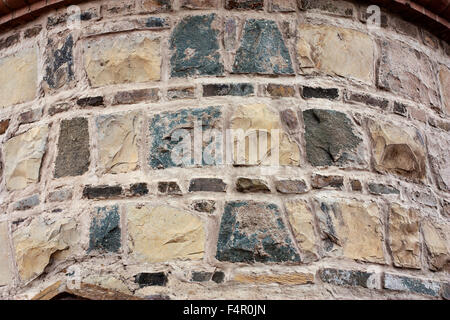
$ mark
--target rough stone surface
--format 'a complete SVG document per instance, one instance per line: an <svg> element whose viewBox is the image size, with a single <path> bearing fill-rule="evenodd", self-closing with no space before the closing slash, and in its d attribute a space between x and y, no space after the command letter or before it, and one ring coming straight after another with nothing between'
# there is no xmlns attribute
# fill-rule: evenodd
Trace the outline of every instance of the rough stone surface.
<svg viewBox="0 0 450 320"><path fill-rule="evenodd" d="M159 100L159 89L155 88L149 89L144 89L128 91L122 91L115 94L113 101L113 105L126 104L134 104L146 101L155 102Z"/></svg>
<svg viewBox="0 0 450 320"><path fill-rule="evenodd" d="M214 178L197 178L190 181L189 192L196 192L200 191L209 192L225 192L227 187L226 183L224 183L222 179Z"/></svg>
<svg viewBox="0 0 450 320"><path fill-rule="evenodd" d="M450 240L449 235L450 229L448 226L442 225L441 226L434 224L430 221L424 221L422 225L423 236L426 247L428 252L430 269L434 271L444 270L449 271L450 269Z"/></svg>
<svg viewBox="0 0 450 320"><path fill-rule="evenodd" d="M330 268L326 268L319 271L319 276L322 281L328 283L335 285L352 286L359 286L367 288L373 288L375 284L374 275L376 274L362 271L350 270L342 270Z"/></svg>
<svg viewBox="0 0 450 320"><path fill-rule="evenodd" d="M286 227L282 221L279 209L275 204L261 202L245 201L232 201L226 203L220 226L217 248L216 257L219 261L242 262L250 263L257 262L281 262L285 261L298 262L300 258L293 245Z"/></svg>
<svg viewBox="0 0 450 320"><path fill-rule="evenodd" d="M182 192L179 186L176 182L158 182L158 190L160 193L172 195L182 195Z"/></svg>
<svg viewBox="0 0 450 320"><path fill-rule="evenodd" d="M130 191L133 196L141 196L149 194L147 193L149 192L147 183L135 183L130 186Z"/></svg>
<svg viewBox="0 0 450 320"><path fill-rule="evenodd" d="M176 260L198 260L203 258L205 247L205 227L203 222L198 218L184 211L167 206L158 206L157 207L128 205L127 207L128 241L128 246L132 253L132 255L137 261L155 263Z"/></svg>
<svg viewBox="0 0 450 320"><path fill-rule="evenodd" d="M226 0L225 3L225 8L229 10L263 10L264 5L264 1L260 0Z"/></svg>
<svg viewBox="0 0 450 320"><path fill-rule="evenodd" d="M441 65L439 73L439 78L441 86L441 90L443 99L444 109L447 115L450 115L450 71L448 67L442 66Z"/></svg>
<svg viewBox="0 0 450 320"><path fill-rule="evenodd" d="M46 89L57 89L61 88L65 85L74 80L74 70L73 51L74 41L73 36L69 34L67 37L61 39L59 42L55 41L51 38L48 39L47 50L49 51L47 55L44 80L46 84Z"/></svg>
<svg viewBox="0 0 450 320"><path fill-rule="evenodd" d="M104 100L102 96L97 96L95 97L88 97L77 100L77 105L83 108L90 107L104 106Z"/></svg>
<svg viewBox="0 0 450 320"><path fill-rule="evenodd" d="M35 97L37 92L38 70L38 62L37 49L33 48L31 49L26 49L8 57L0 58L0 107L4 107L8 106L33 100Z"/></svg>
<svg viewBox="0 0 450 320"><path fill-rule="evenodd" d="M311 179L311 186L315 189L331 189L342 190L343 186L343 177L341 176L325 176L317 174L314 174Z"/></svg>
<svg viewBox="0 0 450 320"><path fill-rule="evenodd" d="M240 153L238 141L235 141L234 148L235 151L233 160L238 164L254 164L270 165L272 161L276 162L277 159L272 159L271 152L271 136L272 130L279 130L279 157L278 161L280 165L298 165L300 160L300 154L299 147L295 140L291 137L283 130L280 115L271 109L267 105L261 104L252 104L238 107L234 113L231 120L231 129L237 130L242 129L244 135L247 133L258 133L257 142L259 143L261 132L267 132L267 152L261 151L253 155L255 161L251 161L250 154L251 141L250 137L246 137L241 143L245 143L245 152Z"/></svg>
<svg viewBox="0 0 450 320"><path fill-rule="evenodd" d="M420 268L420 247L419 224L418 215L416 211L412 209L406 209L397 204L392 204L389 216L389 233L390 237L389 242L393 258L394 265L398 267L415 268Z"/></svg>
<svg viewBox="0 0 450 320"><path fill-rule="evenodd" d="M264 275L242 274L238 274L234 276L233 280L241 283L252 284L250 283L268 284L275 283L283 285L301 285L310 284L314 283L314 275L310 273L290 273L286 274L268 274Z"/></svg>
<svg viewBox="0 0 450 320"><path fill-rule="evenodd" d="M181 6L182 8L193 9L209 9L216 8L217 6L218 0L182 0L182 4Z"/></svg>
<svg viewBox="0 0 450 320"><path fill-rule="evenodd" d="M114 84L129 83L135 83L160 80L161 66L160 39L153 39L141 34L125 35L116 35L112 37L106 37L99 40L96 39L86 42L84 49L84 62L87 75L92 86L97 87Z"/></svg>
<svg viewBox="0 0 450 320"><path fill-rule="evenodd" d="M359 166L365 164L364 153L362 146L362 140L358 132L354 129L354 125L348 117L343 113L331 110L311 109L303 112L305 128L306 151L308 161L315 166L328 166L333 165L341 167L350 166Z"/></svg>
<svg viewBox="0 0 450 320"><path fill-rule="evenodd" d="M147 13L159 13L168 12L172 11L172 1L170 0L143 0L142 3L142 9Z"/></svg>
<svg viewBox="0 0 450 320"><path fill-rule="evenodd" d="M98 186L94 187L90 186L86 186L83 190L83 196L84 198L93 199L103 199L116 198L122 195L122 187L120 186Z"/></svg>
<svg viewBox="0 0 450 320"><path fill-rule="evenodd" d="M121 246L121 238L120 217L118 205L112 205L114 206L97 207L92 214L93 215L90 227L90 234L89 251L96 250L110 252L118 252Z"/></svg>
<svg viewBox="0 0 450 320"><path fill-rule="evenodd" d="M60 202L67 201L72 199L73 193L72 189L68 188L65 189L55 190L48 195L48 201L53 202Z"/></svg>
<svg viewBox="0 0 450 320"><path fill-rule="evenodd" d="M388 124L377 123L371 120L368 125L373 145L372 151L375 168L378 172L389 172L416 181L425 181L426 169L426 156L424 139L417 129L406 127L399 128Z"/></svg>
<svg viewBox="0 0 450 320"><path fill-rule="evenodd" d="M345 95L344 97L346 101L353 102L362 103L366 105L380 108L384 110L388 108L390 102L386 99L381 98L373 96L374 95L363 93L358 93L350 91L346 91Z"/></svg>
<svg viewBox="0 0 450 320"><path fill-rule="evenodd" d="M362 186L361 181L357 180L351 180L350 183L351 187L353 191L362 191Z"/></svg>
<svg viewBox="0 0 450 320"><path fill-rule="evenodd" d="M413 293L432 296L439 296L439 292L441 287L440 283L434 281L415 278L397 275L386 273L384 277L384 288L389 290L402 291L407 291Z"/></svg>
<svg viewBox="0 0 450 320"><path fill-rule="evenodd" d="M398 42L391 42L384 41L381 46L381 57L378 76L378 86L395 94L399 94L410 98L415 101L419 101L428 105L438 106L437 86L431 63L425 54L419 52Z"/></svg>
<svg viewBox="0 0 450 320"><path fill-rule="evenodd" d="M163 272L159 272L155 273L140 273L135 276L135 281L139 286L141 288L149 286L166 286L166 285L168 281L167 275Z"/></svg>
<svg viewBox="0 0 450 320"><path fill-rule="evenodd" d="M334 15L348 17L352 17L355 10L354 5L351 3L346 1L324 0L298 0L299 7L304 10L322 11Z"/></svg>
<svg viewBox="0 0 450 320"><path fill-rule="evenodd" d="M245 96L252 95L254 92L253 84L241 83L239 84L211 84L203 85L203 97L220 96Z"/></svg>
<svg viewBox="0 0 450 320"><path fill-rule="evenodd" d="M19 190L24 188L30 184L37 183L40 178L40 170L42 159L46 149L49 127L42 127L35 127L22 134L16 136L7 141L4 145L4 155L5 165L4 172L7 190Z"/></svg>
<svg viewBox="0 0 450 320"><path fill-rule="evenodd" d="M0 123L0 135L4 134L6 132L8 128L10 123L10 119L4 119L6 120L1 120Z"/></svg>
<svg viewBox="0 0 450 320"><path fill-rule="evenodd" d="M171 59L171 77L182 77L200 75L223 75L224 69L219 49L218 36L218 22L215 14L201 16L189 16L184 18L173 30L170 40L170 48L173 52Z"/></svg>
<svg viewBox="0 0 450 320"><path fill-rule="evenodd" d="M33 196L20 200L15 203L14 202L13 209L16 210L21 211L30 209L38 205L39 205L40 202L39 195L33 195Z"/></svg>
<svg viewBox="0 0 450 320"><path fill-rule="evenodd" d="M62 218L58 216L45 216L41 215L29 221L25 222L12 234L15 250L15 256L20 278L24 281L28 281L40 275L49 264L57 262L58 257L63 258L65 253L68 253L72 246L77 243L78 235L77 224L72 218Z"/></svg>
<svg viewBox="0 0 450 320"><path fill-rule="evenodd" d="M269 2L269 9L268 7L269 12L295 12L297 7L297 4L295 0L272 0L270 1Z"/></svg>
<svg viewBox="0 0 450 320"><path fill-rule="evenodd" d="M192 206L195 211L202 212L211 213L215 211L216 207L216 202L213 200L197 200L192 203Z"/></svg>
<svg viewBox="0 0 450 320"><path fill-rule="evenodd" d="M336 88L317 88L304 86L302 89L302 97L306 99L315 98L322 98L332 100L336 100L339 96L339 90Z"/></svg>
<svg viewBox="0 0 450 320"><path fill-rule="evenodd" d="M270 189L265 181L261 179L242 178L238 178L236 182L236 189L238 192L247 193L270 193Z"/></svg>
<svg viewBox="0 0 450 320"><path fill-rule="evenodd" d="M88 122L86 118L75 118L70 120L62 120L60 130L58 144L58 153L55 164L55 177L58 178L68 176L75 176L82 175L88 171L90 163L90 154L89 135Z"/></svg>
<svg viewBox="0 0 450 320"><path fill-rule="evenodd" d="M43 112L43 109L41 108L37 108L20 114L18 118L19 125L20 124L27 124L35 122L40 120L42 116Z"/></svg>
<svg viewBox="0 0 450 320"><path fill-rule="evenodd" d="M10 258L9 260L10 254L10 250L8 245L9 241L8 236L8 226L7 222L0 222L0 286L8 285L12 282L13 272L11 265Z"/></svg>
<svg viewBox="0 0 450 320"><path fill-rule="evenodd" d="M318 254L317 239L315 232L315 227L314 216L306 203L301 200L294 200L292 201L288 201L285 205L288 218L293 231L293 233L299 247L302 257L302 261L307 262L317 260L319 256Z"/></svg>
<svg viewBox="0 0 450 320"><path fill-rule="evenodd" d="M318 26L303 24L298 25L298 36L296 50L299 67L302 74L307 74L322 73L327 75L351 78L370 84L374 81L374 57L375 47L372 39L366 34L354 30L323 25Z"/></svg>
<svg viewBox="0 0 450 320"><path fill-rule="evenodd" d="M383 250L383 236L380 213L378 207L374 202L366 203L358 201L328 201L318 200L318 204L321 209L316 211L322 238L325 246L325 250L331 254L361 261L384 264L385 260Z"/></svg>
<svg viewBox="0 0 450 320"><path fill-rule="evenodd" d="M133 171L138 168L138 142L139 144L138 134L140 131L140 118L138 112L134 112L126 114L110 115L98 117L96 123L98 131L99 164L105 173L123 173Z"/></svg>
<svg viewBox="0 0 450 320"><path fill-rule="evenodd" d="M382 184L374 183L369 183L368 185L368 189L370 193L379 195L384 194L400 194L399 190L391 186Z"/></svg>
<svg viewBox="0 0 450 320"><path fill-rule="evenodd" d="M268 84L266 88L265 86L266 93L272 97L294 97L296 93L294 86L283 85L279 84Z"/></svg>
<svg viewBox="0 0 450 320"><path fill-rule="evenodd" d="M278 180L276 181L275 182L275 187L278 192L285 194L302 194L307 192L308 191L308 187L305 182L304 180Z"/></svg>
<svg viewBox="0 0 450 320"><path fill-rule="evenodd" d="M192 274L191 281L196 282L206 282L211 280L213 274L211 272L197 271L196 272L192 272Z"/></svg>
<svg viewBox="0 0 450 320"><path fill-rule="evenodd" d="M219 107L207 107L209 108L185 109L174 112L167 112L155 115L151 120L149 128L151 138L149 163L152 169L159 169L175 167L189 167L194 165L194 155L190 153L194 132L195 122L201 122L203 130L216 129L221 129L221 119L222 113ZM205 148L209 143L205 147L205 140L203 140L202 152L203 154L202 164L212 164L206 162L204 155ZM187 150L180 150L180 145L187 144L188 156L183 152ZM222 149L221 142L216 141L217 146ZM173 161L176 159L180 161Z"/></svg>
<svg viewBox="0 0 450 320"><path fill-rule="evenodd" d="M237 50L233 68L234 73L282 74L293 74L292 62L288 50L281 34L275 22L270 20L257 19L248 19L245 24L240 48Z"/></svg>
<svg viewBox="0 0 450 320"><path fill-rule="evenodd" d="M169 100L184 99L194 99L195 97L195 88L193 87L177 87L173 88L169 88L167 91L167 96Z"/></svg>

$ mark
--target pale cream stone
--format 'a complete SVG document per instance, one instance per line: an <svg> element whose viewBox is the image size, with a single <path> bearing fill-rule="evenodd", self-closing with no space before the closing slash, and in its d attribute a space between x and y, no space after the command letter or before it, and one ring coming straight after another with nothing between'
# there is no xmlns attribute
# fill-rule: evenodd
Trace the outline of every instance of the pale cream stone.
<svg viewBox="0 0 450 320"><path fill-rule="evenodd" d="M35 98L37 90L37 52L35 48L24 50L14 55L0 59L0 107L4 107L8 106L33 100Z"/></svg>
<svg viewBox="0 0 450 320"><path fill-rule="evenodd" d="M203 258L205 247L205 227L203 222L199 218L179 209L167 206L158 206L156 207L129 205L127 210L128 232L129 238L128 245L133 255L138 261L147 262L162 262L176 260L199 260Z"/></svg>
<svg viewBox="0 0 450 320"><path fill-rule="evenodd" d="M84 64L91 86L97 87L114 84L129 83L139 83L160 80L161 58L160 39L151 39L143 35L133 35L127 34L88 41L85 45L84 52Z"/></svg>
<svg viewBox="0 0 450 320"><path fill-rule="evenodd" d="M0 286L8 285L12 282L13 272L12 273L9 257L9 251L8 242L9 244L8 235L8 227L7 222L0 222Z"/></svg>
<svg viewBox="0 0 450 320"><path fill-rule="evenodd" d="M390 172L408 178L425 182L426 172L426 154L424 140L420 133L414 128L403 126L401 128L386 124L381 124L374 121L369 121L369 130L373 143L373 147L372 151L375 164L375 169L380 172Z"/></svg>
<svg viewBox="0 0 450 320"><path fill-rule="evenodd" d="M316 25L300 24L298 28L298 37L296 49L300 69L302 73L309 74L317 72L356 79L366 83L373 83L374 77L374 56L375 48L373 40L366 34L354 30L323 25Z"/></svg>
<svg viewBox="0 0 450 320"><path fill-rule="evenodd" d="M385 264L383 248L383 236L382 225L378 206L374 202L368 203L355 201L339 202L321 205L321 207L327 206L327 209L316 210L319 221L321 232L334 245L326 250L337 256L343 256L351 259L369 262L380 263Z"/></svg>
<svg viewBox="0 0 450 320"><path fill-rule="evenodd" d="M433 270L440 270L444 268L447 270L450 270L450 237L448 236L450 233L450 228L443 226L444 225L437 227L429 221L424 221L422 227L425 244L430 256L430 268Z"/></svg>
<svg viewBox="0 0 450 320"><path fill-rule="evenodd" d="M20 276L23 281L28 281L40 275L51 261L59 260L65 257L65 253L78 241L78 232L75 220L68 218L63 218L57 216L39 216L30 221L28 225L19 225L18 229L13 233L13 239L15 250L15 257Z"/></svg>
<svg viewBox="0 0 450 320"><path fill-rule="evenodd" d="M5 168L5 174L6 186L8 190L17 190L25 188L28 185L39 181L40 169L43 155L46 148L48 131L48 127L43 126L41 127L35 127L26 132L12 138L6 142L4 146Z"/></svg>
<svg viewBox="0 0 450 320"><path fill-rule="evenodd" d="M299 146L283 129L279 113L271 110L264 104L252 104L239 106L232 116L231 123L231 129L235 130L242 129L245 136L245 164L252 164L250 153L251 149L250 145L252 140L251 136L257 133L256 145L257 154L253 156L256 161L254 164L270 165L272 163L271 155L274 151L271 145L271 135L274 129L279 131L279 165L299 165L300 157ZM267 132L267 151L259 151L261 132ZM239 151L237 140L234 143L234 161L238 162Z"/></svg>
<svg viewBox="0 0 450 320"><path fill-rule="evenodd" d="M420 250L419 227L419 223L417 213L415 210L411 209L408 210L402 207L397 204L393 204L389 216L389 233L390 237L389 241L393 259L394 266L400 267L415 268L420 268Z"/></svg>
<svg viewBox="0 0 450 320"><path fill-rule="evenodd" d="M97 119L98 137L99 162L105 173L123 173L136 170L138 166L138 134L140 129L139 114L135 112L122 115L117 115L101 116Z"/></svg>
<svg viewBox="0 0 450 320"><path fill-rule="evenodd" d="M127 294L132 294L132 293L129 289L124 282L116 277L109 275L90 275L85 278L84 277L82 282L96 285L106 289L110 289L113 290Z"/></svg>
<svg viewBox="0 0 450 320"><path fill-rule="evenodd" d="M439 73L439 77L443 99L445 112L449 115L450 115L450 70L446 67L441 65Z"/></svg>
<svg viewBox="0 0 450 320"><path fill-rule="evenodd" d="M242 274L236 274L233 278L233 280L241 283L250 284L254 283L265 284L276 283L284 285L296 285L309 284L314 283L314 275L310 273L289 273L285 274L268 274L264 275Z"/></svg>
<svg viewBox="0 0 450 320"><path fill-rule="evenodd" d="M314 230L314 217L312 213L305 202L301 200L294 200L286 203L286 210L294 235L302 254L302 261L309 261L317 259L318 255L316 244L316 236Z"/></svg>

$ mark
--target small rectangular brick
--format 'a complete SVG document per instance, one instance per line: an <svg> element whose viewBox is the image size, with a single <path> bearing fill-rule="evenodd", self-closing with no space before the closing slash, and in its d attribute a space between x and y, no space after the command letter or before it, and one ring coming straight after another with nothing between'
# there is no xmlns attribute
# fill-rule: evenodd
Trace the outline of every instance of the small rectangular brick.
<svg viewBox="0 0 450 320"><path fill-rule="evenodd" d="M328 13L328 14L346 17L352 17L355 10L354 6L349 2L345 1L323 0L298 0L299 6L301 10L316 10Z"/></svg>
<svg viewBox="0 0 450 320"><path fill-rule="evenodd" d="M184 99L194 99L195 97L195 88L193 87L179 87L175 88L169 88L167 91L167 96L169 100Z"/></svg>
<svg viewBox="0 0 450 320"><path fill-rule="evenodd" d="M407 116L408 106L402 103L396 102L394 102L393 112L395 113L406 117Z"/></svg>
<svg viewBox="0 0 450 320"><path fill-rule="evenodd" d="M442 129L442 130L446 131L450 131L450 122L446 121L436 118L430 118L432 117L428 118L428 124L433 127Z"/></svg>
<svg viewBox="0 0 450 320"><path fill-rule="evenodd" d="M143 89L127 91L124 91L116 93L113 99L113 105L126 104L133 104L142 102L146 101L155 102L159 100L159 88L152 88L150 89Z"/></svg>
<svg viewBox="0 0 450 320"><path fill-rule="evenodd" d="M20 200L15 203L14 204L13 209L16 210L21 211L30 209L38 205L39 205L40 201L39 199L39 195L33 195L33 196Z"/></svg>
<svg viewBox="0 0 450 320"><path fill-rule="evenodd" d="M225 8L228 10L263 10L264 5L264 1L262 0L225 0Z"/></svg>
<svg viewBox="0 0 450 320"><path fill-rule="evenodd" d="M285 194L302 194L308 192L308 188L304 180L278 180L276 181L275 182L275 187L278 192Z"/></svg>
<svg viewBox="0 0 450 320"><path fill-rule="evenodd" d="M180 189L179 185L175 182L158 182L158 190L160 193L172 195L182 195L181 189Z"/></svg>
<svg viewBox="0 0 450 320"><path fill-rule="evenodd" d="M168 19L160 17L150 17L148 18L135 20L138 25L141 25L147 29L165 29L170 28L170 24L168 20Z"/></svg>
<svg viewBox="0 0 450 320"><path fill-rule="evenodd" d="M295 12L297 7L297 1L295 0L272 0L270 1L269 2L269 12Z"/></svg>
<svg viewBox="0 0 450 320"><path fill-rule="evenodd" d="M374 183L369 183L368 185L368 189L370 193L378 195L387 194L400 194L399 190L391 186L382 184Z"/></svg>
<svg viewBox="0 0 450 320"><path fill-rule="evenodd" d="M415 120L422 121L420 122L426 123L427 121L427 113L424 111L420 109L414 108L410 108L410 117Z"/></svg>
<svg viewBox="0 0 450 320"><path fill-rule="evenodd" d="M260 275L242 274L238 274L233 277L233 280L242 283L247 283L245 284L254 283L264 284L275 283L289 285L295 285L310 284L314 283L314 275L310 273L287 273L285 274L274 274Z"/></svg>
<svg viewBox="0 0 450 320"><path fill-rule="evenodd" d="M32 123L38 121L42 118L43 110L42 108L38 108L38 109L31 110L23 113L19 115L18 120L19 124L27 124Z"/></svg>
<svg viewBox="0 0 450 320"><path fill-rule="evenodd" d="M208 192L225 192L227 187L226 183L224 183L222 179L214 178L197 178L190 181L189 192L197 192L201 191Z"/></svg>
<svg viewBox="0 0 450 320"><path fill-rule="evenodd" d="M140 196L147 195L149 191L148 188L147 183L136 183L130 186L130 191L133 196Z"/></svg>
<svg viewBox="0 0 450 320"><path fill-rule="evenodd" d="M88 97L77 100L77 105L81 107L89 107L104 106L104 100L102 96L97 96L95 97Z"/></svg>
<svg viewBox="0 0 450 320"><path fill-rule="evenodd" d="M66 103L60 103L53 106L52 106L48 109L48 113L51 117L52 116L56 114L68 111L70 108L70 104Z"/></svg>
<svg viewBox="0 0 450 320"><path fill-rule="evenodd" d="M203 97L220 96L246 96L254 94L254 88L252 84L244 83L240 83L238 84L235 83L231 84L209 84L203 85Z"/></svg>
<svg viewBox="0 0 450 320"><path fill-rule="evenodd" d="M216 207L215 208L216 202L213 200L197 200L192 203L192 208L196 211L200 212L211 213L215 211Z"/></svg>
<svg viewBox="0 0 450 320"><path fill-rule="evenodd" d="M392 274L386 273L384 277L384 288L389 290L400 291L404 291L419 294L433 296L438 296L441 288L441 283L435 281L396 275Z"/></svg>
<svg viewBox="0 0 450 320"><path fill-rule="evenodd" d="M72 199L73 193L72 189L62 189L51 192L48 196L48 201L53 202L61 202L65 201L70 200Z"/></svg>
<svg viewBox="0 0 450 320"><path fill-rule="evenodd" d="M389 102L388 100L381 98L376 97L368 94L362 93L358 93L347 91L346 92L345 97L345 101L349 102L353 102L362 103L370 106L377 107L378 107L384 110L388 108Z"/></svg>
<svg viewBox="0 0 450 320"><path fill-rule="evenodd" d="M264 89L266 93L267 94L272 97L294 97L296 92L294 86L278 84L268 84Z"/></svg>
<svg viewBox="0 0 450 320"><path fill-rule="evenodd" d="M119 15L133 14L135 7L135 2L121 1L108 1L108 3L101 5L101 10L102 16L109 17Z"/></svg>
<svg viewBox="0 0 450 320"><path fill-rule="evenodd" d="M167 275L163 272L159 272L155 273L140 273L135 276L135 281L139 286L141 288L149 286L166 286L166 285L168 281Z"/></svg>
<svg viewBox="0 0 450 320"><path fill-rule="evenodd" d="M4 134L8 128L10 123L10 119L6 119L1 121L0 122L0 135Z"/></svg>
<svg viewBox="0 0 450 320"><path fill-rule="evenodd" d="M217 7L218 0L182 0L181 3L181 7L187 9L212 9Z"/></svg>
<svg viewBox="0 0 450 320"><path fill-rule="evenodd" d="M206 282L211 280L213 275L213 273L211 272L202 272L204 271L197 272L193 271L195 272L192 272L191 281L196 282Z"/></svg>
<svg viewBox="0 0 450 320"><path fill-rule="evenodd" d="M367 288L373 288L374 284L372 283L370 278L375 276L376 274L362 271L350 270L344 270L329 268L325 268L320 270L319 271L319 276L322 281L328 283L335 285L346 286L359 286Z"/></svg>
<svg viewBox="0 0 450 320"><path fill-rule="evenodd" d="M293 110L291 109L285 109L280 112L280 116L282 123L286 125L288 127L289 131L294 132L299 129L299 122L297 116Z"/></svg>
<svg viewBox="0 0 450 320"><path fill-rule="evenodd" d="M343 186L343 177L341 176L325 176L317 174L314 174L311 179L311 186L315 189L331 188L332 189L342 190Z"/></svg>
<svg viewBox="0 0 450 320"><path fill-rule="evenodd" d="M89 186L85 186L85 187L83 191L83 196L84 198L93 199L104 199L115 198L122 195L122 187L120 186L101 186L95 187Z"/></svg>
<svg viewBox="0 0 450 320"><path fill-rule="evenodd" d="M173 10L172 5L173 0L157 0L159 1L151 0L142 0L141 8L141 13L159 13L170 12Z"/></svg>
<svg viewBox="0 0 450 320"><path fill-rule="evenodd" d="M302 91L302 97L305 99L316 98L320 98L332 100L336 100L339 96L339 90L336 88L317 88L304 86L301 91Z"/></svg>
<svg viewBox="0 0 450 320"><path fill-rule="evenodd" d="M224 22L224 41L223 39L225 50L228 51L233 51L237 42L236 40L237 24L236 19L234 18L227 18Z"/></svg>
<svg viewBox="0 0 450 320"><path fill-rule="evenodd" d="M352 191L362 191L362 185L360 181L358 180L351 180L350 184L351 184Z"/></svg>
<svg viewBox="0 0 450 320"><path fill-rule="evenodd" d="M243 178L242 177L237 179L236 185L236 189L238 192L247 193L271 193L270 189L265 181L261 179L257 179Z"/></svg>

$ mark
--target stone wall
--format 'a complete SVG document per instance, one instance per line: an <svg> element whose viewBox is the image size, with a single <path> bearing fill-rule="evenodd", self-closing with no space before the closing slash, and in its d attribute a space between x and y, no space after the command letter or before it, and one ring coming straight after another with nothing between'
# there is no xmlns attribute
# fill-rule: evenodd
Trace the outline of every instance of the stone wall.
<svg viewBox="0 0 450 320"><path fill-rule="evenodd" d="M29 299L55 284L73 280L137 298L202 299L346 299L448 299L450 295L450 47L423 29L383 10L380 29L368 26L366 8L361 2L273 0L141 0L133 1L92 1L81 4L81 28L75 27L64 8L0 35L0 131L1 147L0 224L0 297L4 299ZM256 157L245 147L241 158L218 152L225 142L210 133L225 135L228 129L265 131L279 142L279 150L263 144ZM181 130L190 137L188 150L214 148L214 162L198 155L179 163L171 156L179 145L172 134Z"/></svg>

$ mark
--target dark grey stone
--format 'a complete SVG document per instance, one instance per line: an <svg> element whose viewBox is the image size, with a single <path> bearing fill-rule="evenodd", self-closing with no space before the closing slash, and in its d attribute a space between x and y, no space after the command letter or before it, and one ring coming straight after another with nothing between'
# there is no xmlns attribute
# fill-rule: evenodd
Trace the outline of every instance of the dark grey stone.
<svg viewBox="0 0 450 320"><path fill-rule="evenodd" d="M121 239L120 216L117 204L112 206L100 207L96 208L96 211L91 223L90 230L90 239L88 252L95 250L110 252L118 252L121 246Z"/></svg>
<svg viewBox="0 0 450 320"><path fill-rule="evenodd" d="M222 179L214 178L197 178L190 181L189 192L197 192L201 191L208 192L225 192L227 187L226 183L224 183Z"/></svg>

